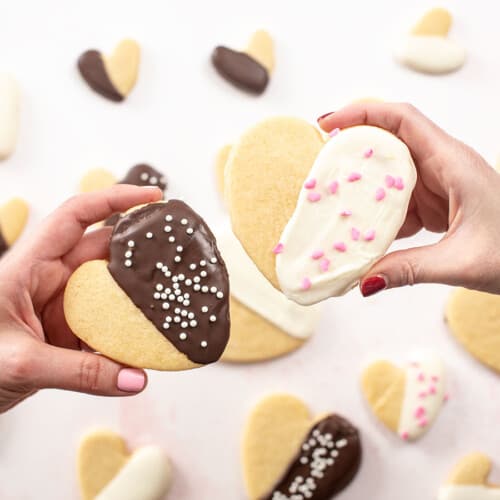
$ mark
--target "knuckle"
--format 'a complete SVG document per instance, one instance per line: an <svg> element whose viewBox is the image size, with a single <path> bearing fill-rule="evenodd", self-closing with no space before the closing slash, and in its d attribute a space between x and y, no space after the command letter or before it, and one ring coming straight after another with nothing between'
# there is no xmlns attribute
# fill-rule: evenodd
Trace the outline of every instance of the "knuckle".
<svg viewBox="0 0 500 500"><path fill-rule="evenodd" d="M79 366L79 387L81 391L97 391L100 386L100 382L104 370L104 366L102 361L97 355L90 355L83 356Z"/></svg>
<svg viewBox="0 0 500 500"><path fill-rule="evenodd" d="M405 260L401 267L401 274L400 278L402 284L407 284L411 286L417 283L419 279L420 275L419 268L417 263L411 260Z"/></svg>
<svg viewBox="0 0 500 500"><path fill-rule="evenodd" d="M31 384L35 370L34 364L35 358L32 347L20 344L12 348L5 359L3 369L7 375L7 378L12 386L26 386Z"/></svg>

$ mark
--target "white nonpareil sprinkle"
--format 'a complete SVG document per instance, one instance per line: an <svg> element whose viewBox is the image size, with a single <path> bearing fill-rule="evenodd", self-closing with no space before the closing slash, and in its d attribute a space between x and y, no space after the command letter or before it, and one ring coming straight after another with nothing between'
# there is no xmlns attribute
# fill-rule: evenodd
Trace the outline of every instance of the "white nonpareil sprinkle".
<svg viewBox="0 0 500 500"><path fill-rule="evenodd" d="M200 345L201 345L202 348L206 348L208 345L207 341L202 341Z"/></svg>
<svg viewBox="0 0 500 500"><path fill-rule="evenodd" d="M181 262L181 257L177 255L176 257L175 255L174 261L178 263L179 262Z"/></svg>
<svg viewBox="0 0 500 500"><path fill-rule="evenodd" d="M162 309L164 310L168 310L170 306L171 305L167 302L164 302L162 305Z"/></svg>
<svg viewBox="0 0 500 500"><path fill-rule="evenodd" d="M186 321L182 321L180 326L183 328L187 328L188 327L188 323Z"/></svg>
<svg viewBox="0 0 500 500"><path fill-rule="evenodd" d="M193 263L189 265L189 269L191 270L195 270L197 266L195 265L197 264Z"/></svg>
<svg viewBox="0 0 500 500"><path fill-rule="evenodd" d="M183 317L187 317L188 313L186 310L182 310L181 312L181 316Z"/></svg>
<svg viewBox="0 0 500 500"><path fill-rule="evenodd" d="M223 293L219 291L220 292L217 292L216 296L218 299L222 299L224 296L224 294Z"/></svg>
<svg viewBox="0 0 500 500"><path fill-rule="evenodd" d="M147 172L143 172L142 174L141 172L140 179L143 181L147 181L149 177L148 173Z"/></svg>
<svg viewBox="0 0 500 500"><path fill-rule="evenodd" d="M181 332L179 335L180 340L186 340L187 338L187 334L185 332Z"/></svg>
<svg viewBox="0 0 500 500"><path fill-rule="evenodd" d="M186 233L190 235L193 234L194 231L193 228L187 228L186 231Z"/></svg>
<svg viewBox="0 0 500 500"><path fill-rule="evenodd" d="M155 288L156 288L157 291L162 291L163 289L163 285L160 283L158 283Z"/></svg>
<svg viewBox="0 0 500 500"><path fill-rule="evenodd" d="M182 225L187 225L188 221L186 218L182 218L184 219L180 219L182 220L180 221Z"/></svg>
<svg viewBox="0 0 500 500"><path fill-rule="evenodd" d="M195 316L193 312L189 312L188 314L188 318L190 319L194 319Z"/></svg>
<svg viewBox="0 0 500 500"><path fill-rule="evenodd" d="M170 328L170 324L168 323L164 323L163 326L164 329L168 329Z"/></svg>
<svg viewBox="0 0 500 500"><path fill-rule="evenodd" d="M128 258L132 257L133 253L131 250L127 250L129 251L126 251L124 256L126 257L124 258Z"/></svg>
<svg viewBox="0 0 500 500"><path fill-rule="evenodd" d="M200 272L200 276L204 278L207 277L207 272L203 270Z"/></svg>
<svg viewBox="0 0 500 500"><path fill-rule="evenodd" d="M170 225L166 225L164 228L164 231L168 233L171 232L172 228Z"/></svg>
<svg viewBox="0 0 500 500"><path fill-rule="evenodd" d="M195 284L193 287L194 292L195 291L199 291L201 287L199 284Z"/></svg>
<svg viewBox="0 0 500 500"><path fill-rule="evenodd" d="M150 176L149 182L150 184L155 185L159 182L158 181L157 177L153 176L151 178Z"/></svg>
<svg viewBox="0 0 500 500"><path fill-rule="evenodd" d="M153 294L153 298L157 300L159 300L161 296L162 295L158 292L156 292Z"/></svg>
<svg viewBox="0 0 500 500"><path fill-rule="evenodd" d="M216 257L212 257L210 260L211 263L213 264L217 263L217 259Z"/></svg>
<svg viewBox="0 0 500 500"><path fill-rule="evenodd" d="M169 236L168 240L170 243L174 243L175 242L175 238L172 234L172 236Z"/></svg>
<svg viewBox="0 0 500 500"><path fill-rule="evenodd" d="M125 260L124 265L127 267L131 267L132 265L132 261L130 259L126 259L128 260Z"/></svg>
<svg viewBox="0 0 500 500"><path fill-rule="evenodd" d="M208 291L208 286L205 286L205 285L201 287L202 294L203 293L207 293Z"/></svg>
<svg viewBox="0 0 500 500"><path fill-rule="evenodd" d="M190 301L186 299L181 303L186 307L190 306Z"/></svg>
<svg viewBox="0 0 500 500"><path fill-rule="evenodd" d="M192 284L192 280L190 279L186 279L185 282L186 286L191 286Z"/></svg>
<svg viewBox="0 0 500 500"><path fill-rule="evenodd" d="M200 266L202 266L202 267L206 266L206 262L205 260L201 260L200 262Z"/></svg>
<svg viewBox="0 0 500 500"><path fill-rule="evenodd" d="M147 232L146 234L146 238L148 239L152 239L153 237L153 233L151 232Z"/></svg>
<svg viewBox="0 0 500 500"><path fill-rule="evenodd" d="M214 294L217 292L217 288L214 286L213 285L210 289L210 292Z"/></svg>
<svg viewBox="0 0 500 500"><path fill-rule="evenodd" d="M173 219L172 215L168 214L167 216L166 214L165 221L167 222L171 222Z"/></svg>
<svg viewBox="0 0 500 500"><path fill-rule="evenodd" d="M133 240L129 240L127 244L129 248L134 248L135 246L135 242Z"/></svg>
<svg viewBox="0 0 500 500"><path fill-rule="evenodd" d="M183 251L183 247L180 245L176 247L176 251L178 252L182 252Z"/></svg>
<svg viewBox="0 0 500 500"><path fill-rule="evenodd" d="M156 268L158 269L162 269L163 267L163 263L159 262L156 263Z"/></svg>
<svg viewBox="0 0 500 500"><path fill-rule="evenodd" d="M189 324L190 324L190 327L194 328L198 325L197 324L196 320L191 320Z"/></svg>
<svg viewBox="0 0 500 500"><path fill-rule="evenodd" d="M208 307L206 306L202 306L201 308L201 312L203 313L207 313L208 311Z"/></svg>
<svg viewBox="0 0 500 500"><path fill-rule="evenodd" d="M216 317L215 315L211 315L209 318L210 323L211 322L215 322L216 321Z"/></svg>
<svg viewBox="0 0 500 500"><path fill-rule="evenodd" d="M199 276L195 276L193 279L194 283L199 283L201 280Z"/></svg>

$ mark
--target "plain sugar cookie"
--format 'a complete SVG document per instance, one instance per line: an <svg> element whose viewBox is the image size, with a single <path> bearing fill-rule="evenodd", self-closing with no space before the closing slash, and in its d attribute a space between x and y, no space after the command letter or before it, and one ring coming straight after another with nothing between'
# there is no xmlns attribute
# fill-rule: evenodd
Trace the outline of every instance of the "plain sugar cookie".
<svg viewBox="0 0 500 500"><path fill-rule="evenodd" d="M84 263L70 277L64 294L64 313L69 326L78 337L95 350L121 363L137 367L165 370L180 370L193 368L217 361L226 347L229 334L229 285L227 271L217 248L214 236L202 218L180 200L170 200L164 203L153 203L137 209L122 217L114 228L110 244L110 261L96 260Z"/></svg>
<svg viewBox="0 0 500 500"><path fill-rule="evenodd" d="M29 213L29 208L26 202L19 198L13 198L0 207L0 257L10 248L20 236L27 222Z"/></svg>
<svg viewBox="0 0 500 500"><path fill-rule="evenodd" d="M217 233L217 244L229 273L231 296L231 332L229 341L222 357L224 361L241 362L249 362L266 360L282 355L297 349L315 332L320 316L320 308L316 306L301 306L288 299L265 279L248 256L230 229L226 228Z"/></svg>
<svg viewBox="0 0 500 500"><path fill-rule="evenodd" d="M15 79L10 75L1 73L0 79L0 161L8 158L13 152L16 146L19 126L20 104L20 92L19 85Z"/></svg>
<svg viewBox="0 0 500 500"><path fill-rule="evenodd" d="M401 39L394 52L396 60L402 64L417 71L434 74L448 73L457 70L464 64L466 57L466 50L447 36L452 23L452 15L444 8L434 8L426 13L419 21L410 34Z"/></svg>
<svg viewBox="0 0 500 500"><path fill-rule="evenodd" d="M219 46L215 48L212 54L212 63L220 75L235 86L252 93L261 94L266 88L275 65L274 52L274 44L270 34L263 30L259 30L252 35L249 41L247 48L243 51L236 51L224 46Z"/></svg>
<svg viewBox="0 0 500 500"><path fill-rule="evenodd" d="M471 453L460 460L456 465L445 485L440 488L437 499L440 500L500 500L500 485L488 484L488 478L492 465L489 457L480 453Z"/></svg>
<svg viewBox="0 0 500 500"><path fill-rule="evenodd" d="M500 373L500 296L483 292L461 288L457 288L451 294L446 307L445 317L451 332L467 351L485 365Z"/></svg>
<svg viewBox="0 0 500 500"><path fill-rule="evenodd" d="M108 99L117 102L123 101L131 91L136 82L139 68L140 58L140 47L136 41L129 39L123 39L116 47L111 55L107 56L96 50L89 50L85 52L79 57L77 65L81 75L90 87L96 92Z"/></svg>
<svg viewBox="0 0 500 500"><path fill-rule="evenodd" d="M123 438L114 432L102 429L89 432L83 437L79 446L77 460L77 470L82 500L162 500L170 487L172 479L171 465L166 455L159 447L151 445L142 447L130 453Z"/></svg>
<svg viewBox="0 0 500 500"><path fill-rule="evenodd" d="M314 500L322 500L331 498L346 487L355 476L359 468L362 453L359 432L346 419L335 414L329 414L313 417L302 401L290 395L276 394L263 399L253 410L248 419L244 432L242 447L243 470L247 494L250 500L293 500L299 497Z"/></svg>
<svg viewBox="0 0 500 500"><path fill-rule="evenodd" d="M364 370L362 377L362 390L370 408L375 415L384 425L397 434L404 440L414 440L419 438L428 430L439 413L446 398L444 368L442 363L436 355L429 355L407 365L404 369L400 368L385 360L374 362Z"/></svg>

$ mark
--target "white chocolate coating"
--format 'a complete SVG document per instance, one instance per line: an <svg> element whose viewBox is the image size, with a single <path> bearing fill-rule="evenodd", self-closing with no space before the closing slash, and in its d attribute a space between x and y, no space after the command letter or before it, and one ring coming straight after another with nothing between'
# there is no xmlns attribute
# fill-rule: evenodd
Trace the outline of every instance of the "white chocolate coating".
<svg viewBox="0 0 500 500"><path fill-rule="evenodd" d="M466 53L465 49L452 40L439 36L432 36L410 35L404 38L396 49L394 54L397 61L404 65L421 72L436 74L452 72L460 68L464 63L466 59Z"/></svg>
<svg viewBox="0 0 500 500"><path fill-rule="evenodd" d="M377 127L358 126L341 131L327 142L320 152L299 195L295 210L281 236L283 251L276 256L276 272L280 286L285 295L299 304L314 304L328 297L342 295L354 287L360 279L379 258L383 256L394 239L405 219L408 205L416 180L416 170L407 146L392 134ZM398 180L395 185L387 187L387 175L393 181ZM325 254L321 257L317 257L319 251ZM379 193L383 193L383 199L379 199Z"/></svg>
<svg viewBox="0 0 500 500"><path fill-rule="evenodd" d="M162 450L155 446L146 446L135 451L129 460L119 472L97 496L95 500L161 500L169 489L171 482L171 467L168 459L165 455Z"/></svg>
<svg viewBox="0 0 500 500"><path fill-rule="evenodd" d="M0 74L0 159L5 159L14 151L17 139L19 122L20 93L18 84L14 78L6 74Z"/></svg>
<svg viewBox="0 0 500 500"><path fill-rule="evenodd" d="M317 305L307 307L299 305L288 299L279 291L275 289L261 273L245 251L238 240L230 230L226 228L217 238L217 244L229 272L231 294L240 302L291 336L303 339L310 337L314 331L319 321L320 309Z"/></svg>
<svg viewBox="0 0 500 500"><path fill-rule="evenodd" d="M493 488L480 485L448 485L440 488L438 495L437 500L500 500L500 488Z"/></svg>
<svg viewBox="0 0 500 500"><path fill-rule="evenodd" d="M437 356L433 355L408 365L406 372L406 379L405 392L399 422L398 434L405 439L415 440L425 433L438 415L445 397L445 377L443 364Z"/></svg>

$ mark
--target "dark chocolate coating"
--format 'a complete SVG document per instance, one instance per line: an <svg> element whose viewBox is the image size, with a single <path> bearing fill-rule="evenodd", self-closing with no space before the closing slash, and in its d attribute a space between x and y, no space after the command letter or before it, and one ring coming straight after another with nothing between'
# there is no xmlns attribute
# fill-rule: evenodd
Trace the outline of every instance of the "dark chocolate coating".
<svg viewBox="0 0 500 500"><path fill-rule="evenodd" d="M133 302L166 338L180 351L195 363L206 364L217 361L223 352L229 339L229 282L227 270L216 246L215 238L204 220L187 205L180 200L170 200L165 203L156 203L147 205L123 216L114 227L110 245L110 260L108 268L112 276Z"/></svg>
<svg viewBox="0 0 500 500"><path fill-rule="evenodd" d="M1 228L0 230L0 258L8 249L8 245L2 233Z"/></svg>
<svg viewBox="0 0 500 500"><path fill-rule="evenodd" d="M314 425L302 444L299 452L282 477L269 495L264 496L261 500L286 500L292 498L292 495L302 495L302 499L319 500L328 500L345 488L355 476L360 466L362 453L359 432L345 419L335 414L327 416ZM304 489L311 494L306 497Z"/></svg>
<svg viewBox="0 0 500 500"><path fill-rule="evenodd" d="M212 62L215 67L221 76L236 86L240 88L253 93L260 94L266 89L269 81L269 75L267 69L252 57L243 52L239 52L223 46L217 46L212 53Z"/></svg>
<svg viewBox="0 0 500 500"><path fill-rule="evenodd" d="M145 164L137 164L130 169L124 179L118 182L118 184L130 184L138 186L156 186L165 192L167 188L167 182L165 176L160 172L149 165ZM104 223L105 226L114 226L120 217L121 214L115 213L107 219Z"/></svg>
<svg viewBox="0 0 500 500"><path fill-rule="evenodd" d="M95 50L88 50L81 55L78 60L78 68L82 76L92 89L107 99L117 102L123 101L124 98L113 85L106 71L101 53Z"/></svg>

